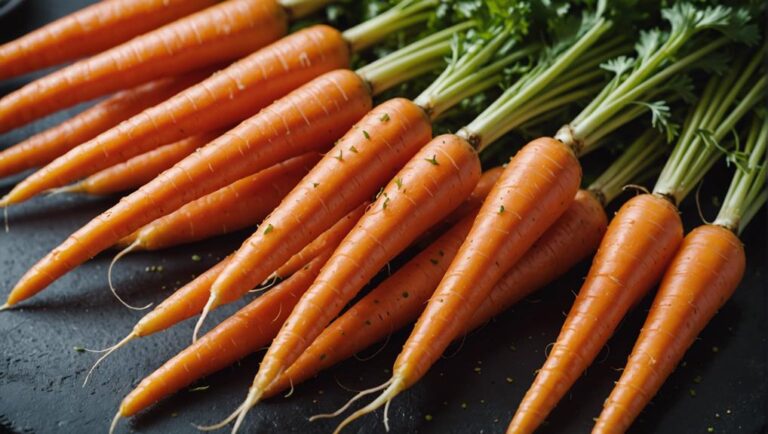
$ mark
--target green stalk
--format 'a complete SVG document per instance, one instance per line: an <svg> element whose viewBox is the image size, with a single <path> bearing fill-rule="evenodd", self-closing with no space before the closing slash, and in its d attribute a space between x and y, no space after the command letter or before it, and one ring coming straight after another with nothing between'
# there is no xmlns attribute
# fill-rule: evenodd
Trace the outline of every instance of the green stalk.
<svg viewBox="0 0 768 434"><path fill-rule="evenodd" d="M330 4L333 0L278 0L278 2L288 14L291 19L298 19L303 18Z"/></svg>
<svg viewBox="0 0 768 434"><path fill-rule="evenodd" d="M768 200L768 190L762 189L759 194L751 201L742 218L738 231L739 236L743 232L746 227L763 207ZM762 171L763 179L766 174L764 168Z"/></svg>
<svg viewBox="0 0 768 434"><path fill-rule="evenodd" d="M714 224L722 226L737 233L743 227L741 220L745 213L751 206L753 201L759 197L759 192L763 192L765 185L765 157L768 144L768 119L758 120L756 117L753 121L744 151L749 156L745 168L737 167L731 185L722 205Z"/></svg>
<svg viewBox="0 0 768 434"><path fill-rule="evenodd" d="M438 4L439 0L404 0L385 12L369 20L343 32L343 37L349 42L352 52L358 52L378 42L387 36L403 29L428 20L431 16L434 9Z"/></svg>
<svg viewBox="0 0 768 434"><path fill-rule="evenodd" d="M664 136L655 130L649 129L634 141L614 163L596 180L588 188L601 202L605 206L616 198L623 190L626 185L653 168L664 152Z"/></svg>
<svg viewBox="0 0 768 434"><path fill-rule="evenodd" d="M476 25L472 20L448 28L412 43L358 69L356 73L368 83L373 95L377 95L395 86L427 72L436 70L445 65L444 57L451 52L451 40L457 32L464 31Z"/></svg>
<svg viewBox="0 0 768 434"><path fill-rule="evenodd" d="M513 86L508 89L480 115L468 125L456 133L466 139L481 151L500 137L507 133L509 128L504 120L526 103L531 100L547 86L565 71L574 61L582 56L613 24L603 18L599 18L593 27L574 44L549 65L545 68L536 68L524 77L525 84L521 86Z"/></svg>

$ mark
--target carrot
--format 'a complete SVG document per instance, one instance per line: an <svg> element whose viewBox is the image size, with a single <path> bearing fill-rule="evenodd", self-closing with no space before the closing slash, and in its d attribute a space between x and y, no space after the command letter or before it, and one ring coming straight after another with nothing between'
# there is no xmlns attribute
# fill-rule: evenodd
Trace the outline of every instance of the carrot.
<svg viewBox="0 0 768 434"><path fill-rule="evenodd" d="M428 247L334 321L268 390L264 396L270 396L308 379L321 371L353 355L417 319L470 230L477 210L474 210ZM589 193L580 190L569 208L530 249L518 264L502 277L475 313L462 333L467 333L483 324L522 298L555 279L594 251L605 229L607 219L599 202Z"/></svg>
<svg viewBox="0 0 768 434"><path fill-rule="evenodd" d="M103 170L75 184L56 190L61 192L82 193L93 195L107 195L138 188L156 177L199 148L205 145L220 135L220 131L190 137L164 146L132 158L124 162Z"/></svg>
<svg viewBox="0 0 768 434"><path fill-rule="evenodd" d="M215 4L215 0L107 0L82 9L44 26L17 39L0 46L0 80L8 78L94 54L114 46L187 15Z"/></svg>
<svg viewBox="0 0 768 434"><path fill-rule="evenodd" d="M276 334L293 307L312 282L331 253L332 249L327 249L296 273L241 309L204 336L197 342L189 346L141 381L139 385L124 398L112 425L111 432L119 419L131 416L189 385L200 378L220 370L243 358L257 349L269 343ZM251 326L246 328L243 324Z"/></svg>
<svg viewBox="0 0 768 434"><path fill-rule="evenodd" d="M509 32L501 32L487 46L464 55L441 76L446 85L428 89L413 102L402 98L391 99L379 105L349 131L305 178L263 224L276 230L258 231L239 249L232 262L217 280L212 289L208 308L204 310L198 323L202 324L208 312L222 304L236 300L250 288L267 278L272 271L328 227L341 215L375 193L388 180L423 146L428 142L431 135L431 116L437 116L462 99L497 83L501 78L498 73L512 61L529 53L531 48L521 50L483 67L503 43ZM375 65L364 73L373 83L386 82L382 68ZM466 75L481 81L477 84L465 83L454 93L450 84L460 80Z"/></svg>
<svg viewBox="0 0 768 434"><path fill-rule="evenodd" d="M91 139L147 108L167 99L189 86L202 80L210 71L188 74L184 76L162 79L128 90L119 92L105 100L54 127L33 136L16 145L0 152L0 177L6 177L22 171L47 164L73 148Z"/></svg>
<svg viewBox="0 0 768 434"><path fill-rule="evenodd" d="M620 378L607 400L593 430L594 433L624 433L644 407L657 392L704 327L735 291L744 273L746 259L743 246L736 233L749 222L750 216L746 214L751 204L761 206L765 201L764 187L765 183L765 167L761 165L764 160L768 138L768 120L758 121L755 116L744 151L748 161L738 167L717 219L713 223L696 228L686 236L665 273L647 318Z"/></svg>
<svg viewBox="0 0 768 434"><path fill-rule="evenodd" d="M108 93L138 85L158 78L182 74L193 70L239 58L282 37L286 31L287 21L284 12L275 0L228 0L142 35L132 40L43 77L0 99L0 132L7 131L59 110Z"/></svg>
<svg viewBox="0 0 768 434"><path fill-rule="evenodd" d="M194 135L219 129L248 117L300 85L323 73L342 66L348 62L348 51L339 32L326 26L316 26L293 34L259 51L162 103L148 109L116 127L73 149L16 186L0 203L11 204L23 201L47 189L54 188L87 176L163 145ZM308 46L317 48L305 52Z"/></svg>
<svg viewBox="0 0 768 434"><path fill-rule="evenodd" d="M298 303L266 353L244 404L234 413L238 415L233 431L237 430L248 411L271 385L301 354L322 331L325 327L373 276L391 259L410 244L420 234L453 210L471 193L480 176L480 164L474 149L464 140L454 135L443 135L435 138L417 153L385 188L353 230L336 250L315 281ZM424 173L430 178L430 183L415 183Z"/></svg>
<svg viewBox="0 0 768 434"><path fill-rule="evenodd" d="M98 365L113 353L135 339L145 337L167 329L201 312L209 296L211 285L231 259L230 255L190 282L182 287L139 320L130 333L115 345L107 349L104 353L94 364L85 378L86 383ZM337 227L348 227L358 221L362 215L367 204L363 204L340 220L330 231L337 231ZM336 246L335 242L341 241L338 237L336 241L331 241L326 245L329 254ZM306 267L312 260L322 256L325 251L321 251L306 263L300 268Z"/></svg>
<svg viewBox="0 0 768 434"><path fill-rule="evenodd" d="M233 124L247 118L299 86L333 69L349 67L350 51L364 48L398 30L426 20L430 16L423 10L435 8L434 0L418 0L399 3L390 10L343 33L324 25L318 25L296 32L256 52L163 103L138 114L122 125L108 131L61 157L17 186L0 201L0 206L21 202L43 191L65 185L164 144ZM441 58L448 41L436 47L413 44L386 57L390 64L371 72L371 77L363 70L377 93L393 85L430 70ZM256 9L262 0L228 0L225 4L247 3ZM292 7L318 5L318 0L303 0L298 3L291 1ZM2 123L3 100L0 100L0 127ZM214 20L207 26L224 27ZM266 5L275 0L263 0ZM441 39L451 39L449 33Z"/></svg>
<svg viewBox="0 0 768 434"><path fill-rule="evenodd" d="M255 116L188 157L83 227L31 268L11 292L6 302L9 307L39 292L59 277L143 226L179 208L185 204L245 177L293 156L324 148L330 144L370 109L371 97L361 79L351 71L338 70L327 74L289 94Z"/></svg>
<svg viewBox="0 0 768 434"><path fill-rule="evenodd" d="M235 182L203 197L188 203L174 212L160 218L145 226L131 236L120 241L125 246L132 246L130 250L157 250L181 244L188 243L224 234L257 224L274 209L287 194L320 158L318 153L309 153L283 162Z"/></svg>
<svg viewBox="0 0 768 434"><path fill-rule="evenodd" d="M659 281L683 239L683 229L676 205L680 202L714 162L717 149L704 143L696 132L703 130L715 130L714 137L718 141L730 130L738 119L761 98L761 94L768 82L764 77L739 103L726 119L725 114L746 82L756 70L762 55L758 55L745 68L743 61L736 62L734 69L724 76L710 79L701 98L688 117L681 136L656 185L652 194L638 195L623 205L610 224L585 281L574 304L548 357L522 401L508 428L508 433L527 433L535 430L597 355L628 311ZM680 163L678 157L689 153L696 156L696 162Z"/></svg>

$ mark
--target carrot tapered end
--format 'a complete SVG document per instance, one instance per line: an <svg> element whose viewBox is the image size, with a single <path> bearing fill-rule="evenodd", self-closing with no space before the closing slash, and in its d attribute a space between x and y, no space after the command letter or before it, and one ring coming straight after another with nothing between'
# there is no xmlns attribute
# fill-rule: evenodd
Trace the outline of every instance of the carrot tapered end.
<svg viewBox="0 0 768 434"><path fill-rule="evenodd" d="M10 309L13 306L8 303L6 303L1 306L0 307L0 312L6 310Z"/></svg>

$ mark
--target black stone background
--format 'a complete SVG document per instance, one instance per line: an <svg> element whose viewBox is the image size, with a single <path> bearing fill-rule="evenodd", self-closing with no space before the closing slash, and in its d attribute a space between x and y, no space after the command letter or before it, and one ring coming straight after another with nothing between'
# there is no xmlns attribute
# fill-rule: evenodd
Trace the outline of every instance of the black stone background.
<svg viewBox="0 0 768 434"><path fill-rule="evenodd" d="M106 267L113 253L106 253L59 280L49 290L15 310L0 314L0 433L80 433L105 432L121 398L145 376L188 344L193 323L187 322L167 332L135 342L104 363L86 388L80 385L95 356L74 351L73 346L106 347L127 333L141 314L126 310L113 299L106 287ZM425 378L394 401L390 410L392 432L427 433L502 433L543 359L545 349L555 338L588 265L584 264L465 339L463 346L454 345L448 352L455 354L438 362ZM757 433L765 428L765 243L765 214L760 215L743 235L749 260L747 273L735 296L714 319L631 431L638 433L718 433ZM297 388L290 399L273 399L251 410L244 432L330 432L337 421L308 423L306 416L336 409L353 394L339 385L358 390L380 384L388 378L391 365L408 332L396 333L383 350L369 361L350 360ZM4 297L24 271L66 236L113 203L117 198L41 197L10 210L11 232L0 234L0 293ZM220 420L239 404L257 368L262 352L192 386L211 386L204 391L183 391L119 427L119 432L162 433L196 433L190 423L208 423ZM234 249L247 233L243 232L225 238L150 254L134 254L118 263L115 279L122 293L136 304L161 301L172 289L215 263L217 257ZM649 297L627 317L601 356L553 413L541 433L588 433L627 356L651 301ZM30 0L0 21L0 42L4 42L87 4L92 0ZM714 217L713 195L723 195L730 173L720 165L707 179L701 197L707 216ZM74 114L80 106L0 137L0 148L7 147ZM380 412L354 423L346 433L384 432ZM682 208L688 230L700 222L691 199ZM31 77L0 82L0 95L12 91ZM0 180L0 194L6 193L21 177ZM241 303L214 314L210 325L234 311ZM602 153L587 160L587 167L608 162ZM144 272L149 265L163 265L163 273ZM195 253L203 258L198 262L191 259Z"/></svg>

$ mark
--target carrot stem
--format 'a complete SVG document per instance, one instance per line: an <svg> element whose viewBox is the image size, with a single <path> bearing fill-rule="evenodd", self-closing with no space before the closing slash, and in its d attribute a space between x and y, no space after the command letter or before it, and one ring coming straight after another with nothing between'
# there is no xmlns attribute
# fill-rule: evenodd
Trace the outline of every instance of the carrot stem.
<svg viewBox="0 0 768 434"><path fill-rule="evenodd" d="M741 220L747 210L764 189L766 179L760 175L765 173L765 161L766 147L768 143L768 119L759 119L756 115L752 122L743 153L749 157L744 165L737 164L734 177L714 224L722 226L736 232L742 227Z"/></svg>
<svg viewBox="0 0 768 434"><path fill-rule="evenodd" d="M369 20L347 30L343 34L344 39L348 41L352 51L357 52L374 44L389 35L403 29L428 20L433 12L424 12L435 8L438 4L438 0L404 0L385 12Z"/></svg>
<svg viewBox="0 0 768 434"><path fill-rule="evenodd" d="M649 129L635 140L609 168L589 186L588 190L594 192L604 206L614 200L623 190L624 186L652 168L664 152L664 136L655 130Z"/></svg>
<svg viewBox="0 0 768 434"><path fill-rule="evenodd" d="M481 151L507 132L510 127L505 121L507 117L514 113L523 105L532 99L558 77L578 58L597 42L602 35L612 27L611 22L602 17L597 19L594 25L577 41L548 65L542 64L524 76L519 85L510 87L493 103L481 114L459 133L465 137Z"/></svg>

